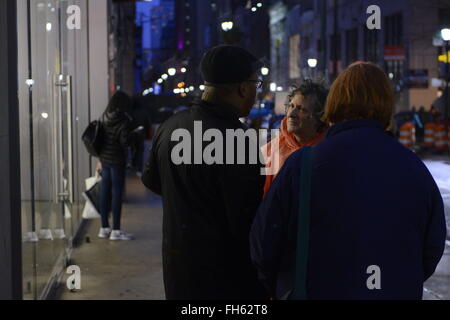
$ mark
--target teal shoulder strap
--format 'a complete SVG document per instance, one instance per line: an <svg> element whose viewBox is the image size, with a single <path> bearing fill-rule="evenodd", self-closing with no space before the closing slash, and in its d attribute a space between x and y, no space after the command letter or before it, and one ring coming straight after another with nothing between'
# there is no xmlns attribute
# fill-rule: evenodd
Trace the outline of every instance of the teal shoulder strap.
<svg viewBox="0 0 450 320"><path fill-rule="evenodd" d="M307 300L306 286L309 246L310 214L311 177L312 171L312 147L304 147L301 159L300 188L299 206L298 227L296 257L296 267L294 289L291 299L296 300Z"/></svg>

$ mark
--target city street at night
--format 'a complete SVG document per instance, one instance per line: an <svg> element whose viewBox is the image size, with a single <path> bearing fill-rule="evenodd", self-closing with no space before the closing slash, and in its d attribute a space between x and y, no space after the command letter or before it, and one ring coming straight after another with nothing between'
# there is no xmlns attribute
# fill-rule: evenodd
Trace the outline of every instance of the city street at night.
<svg viewBox="0 0 450 320"><path fill-rule="evenodd" d="M281 300L450 300L450 0L45 0L0 0L0 124L0 244L0 300L48 300L69 301L114 300L176 301L176 308L166 301L154 304L168 312L163 319L182 319L197 316L225 319L228 314L276 320Z"/></svg>

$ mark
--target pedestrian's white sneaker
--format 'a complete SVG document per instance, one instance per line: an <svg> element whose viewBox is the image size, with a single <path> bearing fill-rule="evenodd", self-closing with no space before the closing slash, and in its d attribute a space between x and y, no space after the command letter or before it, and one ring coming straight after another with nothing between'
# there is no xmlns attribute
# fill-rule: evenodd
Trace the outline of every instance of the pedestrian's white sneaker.
<svg viewBox="0 0 450 320"><path fill-rule="evenodd" d="M54 238L57 239L65 239L66 237L64 229L55 229L54 232Z"/></svg>
<svg viewBox="0 0 450 320"><path fill-rule="evenodd" d="M52 231L49 229L41 229L39 232L38 237L39 235L39 239L44 240L53 240L53 238Z"/></svg>
<svg viewBox="0 0 450 320"><path fill-rule="evenodd" d="M23 242L39 242L39 240L38 236L36 232L28 232L24 235L23 240Z"/></svg>
<svg viewBox="0 0 450 320"><path fill-rule="evenodd" d="M109 228L101 228L99 232L98 237L104 239L109 238L111 233L111 229Z"/></svg>
<svg viewBox="0 0 450 320"><path fill-rule="evenodd" d="M123 241L133 240L134 238L135 237L131 234L124 232L120 230L114 230L111 232L110 239L111 240L115 241L120 240L125 240Z"/></svg>

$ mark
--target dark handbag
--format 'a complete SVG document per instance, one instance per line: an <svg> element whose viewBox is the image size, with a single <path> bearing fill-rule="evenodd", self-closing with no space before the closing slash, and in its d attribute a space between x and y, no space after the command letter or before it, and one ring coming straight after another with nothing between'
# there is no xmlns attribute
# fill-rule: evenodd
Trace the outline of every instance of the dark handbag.
<svg viewBox="0 0 450 320"><path fill-rule="evenodd" d="M82 136L82 139L89 154L94 157L99 157L102 148L103 142L103 129L101 121L96 120L90 123L85 131Z"/></svg>
<svg viewBox="0 0 450 320"><path fill-rule="evenodd" d="M309 249L310 215L311 185L312 163L312 147L304 147L303 150L301 160L300 187L299 209L296 257L295 279L293 293L289 296L288 300L307 300L307 272Z"/></svg>

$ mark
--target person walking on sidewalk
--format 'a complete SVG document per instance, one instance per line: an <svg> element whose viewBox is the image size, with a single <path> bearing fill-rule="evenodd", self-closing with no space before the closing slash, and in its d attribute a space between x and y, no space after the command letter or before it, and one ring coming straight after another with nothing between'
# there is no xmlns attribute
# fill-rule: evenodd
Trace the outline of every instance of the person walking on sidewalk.
<svg viewBox="0 0 450 320"><path fill-rule="evenodd" d="M255 103L257 90L262 83L257 77L263 64L245 49L233 46L219 46L213 48L204 55L201 64L201 68L206 88L201 100L194 103L189 110L178 113L161 125L155 138L148 162L145 167L142 182L154 192L163 196L163 264L165 291L168 300L179 300L202 299L211 300L258 299L265 298L264 288L257 281L256 270L251 264L248 239L251 224L262 196L264 177L260 175L263 168L261 164L194 164L193 159L203 158L203 150L205 143L199 153L185 151L184 158L188 157L189 161L179 164L174 163L172 157L176 144L172 140L172 134L176 131L188 132L194 138L195 126L200 123L205 133L211 128L225 137L227 129L243 131L244 127L238 118L247 116ZM225 145L220 154L227 155ZM235 152L233 161L236 163L237 156ZM257 153L258 145L254 145Z"/></svg>
<svg viewBox="0 0 450 320"><path fill-rule="evenodd" d="M331 88L328 96L323 120L331 125L325 140L311 149L295 151L285 163L260 206L251 231L251 246L252 258L259 271L259 277L272 297L320 300L392 299L413 300L422 298L423 284L433 273L444 251L446 234L443 200L434 179L420 158L386 133L394 107L394 94L386 74L378 67L371 63L359 62L352 65L337 77ZM305 174L311 177L310 183L305 182Z"/></svg>
<svg viewBox="0 0 450 320"><path fill-rule="evenodd" d="M132 120L129 114L132 102L131 98L125 93L121 91L117 91L112 97L101 119L103 131L103 144L100 154L102 182L101 187L100 213L102 226L98 236L101 238L108 238L111 240L132 240L133 236L122 231L121 226L121 217L123 194L125 186L126 171L127 151L131 138L131 124ZM111 231L109 221L109 212L112 210L113 216L113 227Z"/></svg>

